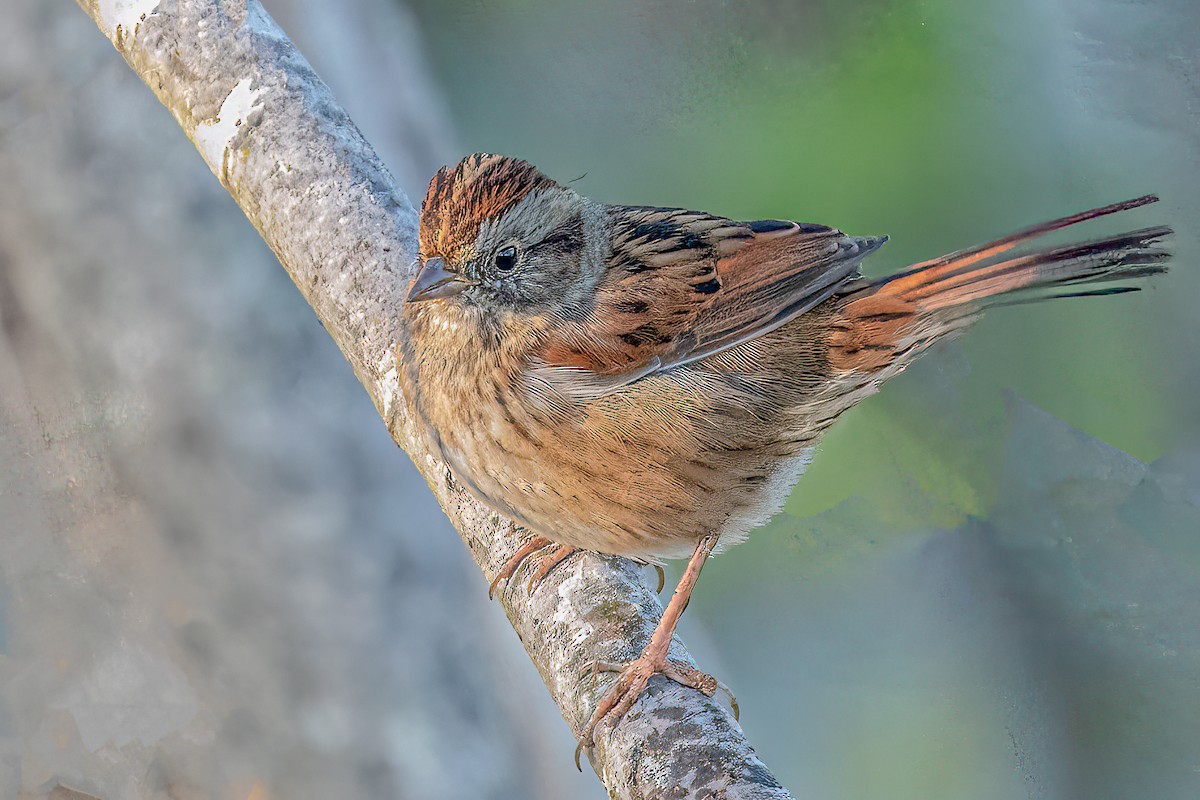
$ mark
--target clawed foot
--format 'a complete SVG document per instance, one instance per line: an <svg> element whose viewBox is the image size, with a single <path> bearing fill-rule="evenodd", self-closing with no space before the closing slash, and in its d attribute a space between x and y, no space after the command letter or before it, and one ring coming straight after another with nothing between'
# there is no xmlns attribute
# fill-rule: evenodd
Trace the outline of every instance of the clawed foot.
<svg viewBox="0 0 1200 800"><path fill-rule="evenodd" d="M665 569L659 564L651 564L650 566L656 571L658 582L656 594L661 594L665 585Z"/></svg>
<svg viewBox="0 0 1200 800"><path fill-rule="evenodd" d="M716 678L688 664L661 656L655 657L644 652L639 658L626 664L597 661L591 665L592 673L609 672L619 672L617 680L601 699L594 714L581 733L575 754L575 766L582 772L581 757L583 750L593 745L595 728L604 718L609 718L614 726L627 713L641 695L653 675L659 673L682 685L693 688L711 699L719 689L728 696L735 721L739 718L739 708L735 697L728 687Z"/></svg>
<svg viewBox="0 0 1200 800"><path fill-rule="evenodd" d="M536 536L520 547L505 563L489 585L488 594L489 601L493 599L498 585L503 581L510 581L523 563L538 553L539 566L530 576L526 587L530 593L557 567L580 549L569 545L557 544L544 537ZM651 564L658 576L658 584L657 593L661 593L665 584L665 572L661 565Z"/></svg>
<svg viewBox="0 0 1200 800"><path fill-rule="evenodd" d="M531 594L547 575L564 561L579 550L569 545L557 544L543 537L534 537L520 548L507 561L490 584L488 592L489 601L494 598L496 588L501 581L510 581L522 564L536 553L541 553L538 558L538 568L531 574L527 584L527 589Z"/></svg>

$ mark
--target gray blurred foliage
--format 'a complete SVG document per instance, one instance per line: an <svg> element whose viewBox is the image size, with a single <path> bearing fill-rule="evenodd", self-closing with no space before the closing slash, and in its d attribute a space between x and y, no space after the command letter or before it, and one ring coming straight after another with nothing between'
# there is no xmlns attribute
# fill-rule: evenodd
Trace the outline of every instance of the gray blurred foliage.
<svg viewBox="0 0 1200 800"><path fill-rule="evenodd" d="M498 610L487 605L484 583L405 455L395 447L348 366L266 248L164 110L77 6L31 0L9 10L0 37L0 669L0 798L62 797L65 787L106 798L555 797L598 794L594 779L576 775L569 759L573 742ZM336 15L329 4L295 1L269 4L335 86L410 191L416 190L452 145L435 90L417 79L393 88L379 68L421 76L419 41L407 17L389 2L363 3Z"/></svg>

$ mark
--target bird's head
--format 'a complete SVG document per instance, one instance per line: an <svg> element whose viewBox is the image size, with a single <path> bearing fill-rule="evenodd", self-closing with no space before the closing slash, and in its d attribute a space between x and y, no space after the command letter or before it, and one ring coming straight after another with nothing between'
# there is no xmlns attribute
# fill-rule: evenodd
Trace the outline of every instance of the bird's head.
<svg viewBox="0 0 1200 800"><path fill-rule="evenodd" d="M545 313L583 296L584 267L588 253L589 229L598 217L590 203L572 190L553 181L526 161L482 153L469 156L453 168L443 167L431 181L421 209L420 228L421 265L408 294L408 303L442 301L487 314L510 312Z"/></svg>

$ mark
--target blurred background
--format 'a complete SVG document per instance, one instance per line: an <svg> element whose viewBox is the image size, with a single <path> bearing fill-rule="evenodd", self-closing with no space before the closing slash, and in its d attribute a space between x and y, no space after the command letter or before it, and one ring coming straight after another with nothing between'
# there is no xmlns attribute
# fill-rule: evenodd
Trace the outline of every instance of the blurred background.
<svg viewBox="0 0 1200 800"><path fill-rule="evenodd" d="M707 568L682 630L698 661L737 691L745 730L769 768L800 798L1194 798L1200 795L1200 405L1200 246L1200 9L1190 0L1033 0L972 5L944 0L586 2L582 0L266 0L416 202L435 167L478 149L521 156L600 201L696 207L738 218L787 217L893 238L865 267L876 275L1052 217L1154 191L1163 201L1079 234L1166 222L1176 227L1177 267L1137 294L999 309L961 339L940 347L834 426L781 516ZM19 0L0 36L0 798L44 798L67 787L106 798L601 798L601 784L571 766L572 739L458 539L293 286L169 117L75 4Z"/></svg>

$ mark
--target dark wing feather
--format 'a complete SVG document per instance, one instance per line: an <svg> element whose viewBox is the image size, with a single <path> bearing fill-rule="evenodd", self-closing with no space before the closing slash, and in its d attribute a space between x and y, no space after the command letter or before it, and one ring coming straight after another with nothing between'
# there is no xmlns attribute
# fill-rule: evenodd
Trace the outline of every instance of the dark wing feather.
<svg viewBox="0 0 1200 800"><path fill-rule="evenodd" d="M774 220L739 222L695 211L642 207L612 207L612 255L597 288L594 311L584 319L567 321L553 329L540 355L535 374L572 394L600 395L652 373L701 359L762 335L786 323L833 295L856 277L860 260L887 239L850 237L831 227Z"/></svg>

